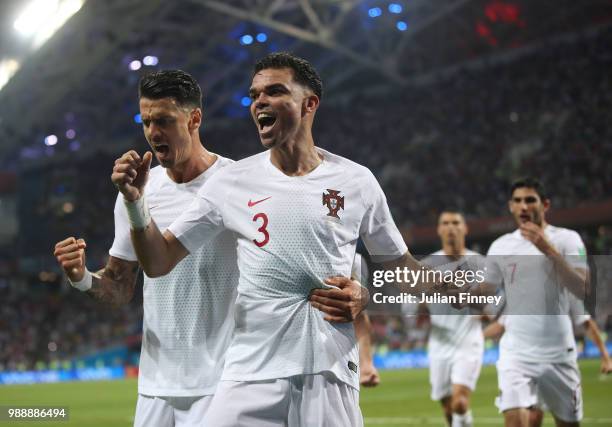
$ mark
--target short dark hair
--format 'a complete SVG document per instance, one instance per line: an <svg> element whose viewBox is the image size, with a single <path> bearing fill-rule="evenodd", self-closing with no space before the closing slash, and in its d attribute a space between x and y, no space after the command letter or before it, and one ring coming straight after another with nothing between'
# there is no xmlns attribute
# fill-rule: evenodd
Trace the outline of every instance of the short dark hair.
<svg viewBox="0 0 612 427"><path fill-rule="evenodd" d="M463 211L457 207L451 206L447 206L439 211L438 218L443 214L445 213L456 214L461 215L465 220L465 215Z"/></svg>
<svg viewBox="0 0 612 427"><path fill-rule="evenodd" d="M321 99L323 91L321 78L311 63L304 59L287 52L275 52L267 55L261 59L255 64L254 69L253 76L263 69L275 69L290 68L293 72L295 81L300 84L309 88Z"/></svg>
<svg viewBox="0 0 612 427"><path fill-rule="evenodd" d="M529 188L535 190L541 200L548 200L549 198L546 192L542 183L538 179L531 177L525 177L514 181L511 186L510 193L511 198L516 189L521 188Z"/></svg>
<svg viewBox="0 0 612 427"><path fill-rule="evenodd" d="M155 100L169 97L175 99L180 106L185 107L202 108L202 94L201 89L196 80L189 74L181 70L163 70L150 73L143 76L139 82L139 98L146 98Z"/></svg>

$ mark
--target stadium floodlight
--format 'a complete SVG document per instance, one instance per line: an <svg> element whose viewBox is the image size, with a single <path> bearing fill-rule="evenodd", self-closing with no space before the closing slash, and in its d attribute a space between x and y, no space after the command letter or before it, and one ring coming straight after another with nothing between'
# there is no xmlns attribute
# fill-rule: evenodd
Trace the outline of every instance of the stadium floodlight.
<svg viewBox="0 0 612 427"><path fill-rule="evenodd" d="M406 31L408 28L408 24L404 21L398 21L396 24L396 28L400 31Z"/></svg>
<svg viewBox="0 0 612 427"><path fill-rule="evenodd" d="M47 146L53 146L57 144L58 140L57 136L52 134L47 136L46 136L44 140L44 144Z"/></svg>
<svg viewBox="0 0 612 427"><path fill-rule="evenodd" d="M47 40L73 15L82 7L84 0L33 0L25 7L20 15L14 22L13 26L19 33L26 37L31 37L33 47L40 47Z"/></svg>
<svg viewBox="0 0 612 427"><path fill-rule="evenodd" d="M389 13L398 14L402 13L403 8L402 7L400 4L394 3L390 3L388 6Z"/></svg>
<svg viewBox="0 0 612 427"><path fill-rule="evenodd" d="M368 13L369 17L374 18L378 17L382 15L382 11L381 8L377 7L376 7L368 9Z"/></svg>
<svg viewBox="0 0 612 427"><path fill-rule="evenodd" d="M19 69L20 65L18 61L14 59L5 59L0 61L0 90Z"/></svg>
<svg viewBox="0 0 612 427"><path fill-rule="evenodd" d="M248 45L252 44L254 39L253 38L251 35L247 34L244 34L240 39L240 43L243 45Z"/></svg>
<svg viewBox="0 0 612 427"><path fill-rule="evenodd" d="M130 70L135 71L139 70L142 66L142 63L138 60L134 60L130 62L129 66Z"/></svg>
<svg viewBox="0 0 612 427"><path fill-rule="evenodd" d="M135 123L140 124L142 124L142 120L141 115L140 113L136 113L133 118Z"/></svg>
<svg viewBox="0 0 612 427"><path fill-rule="evenodd" d="M159 62L158 57L149 55L148 55L143 58L142 63L146 66L156 66L158 63Z"/></svg>
<svg viewBox="0 0 612 427"><path fill-rule="evenodd" d="M256 40L261 43L262 43L266 42L268 37L267 36L265 33L258 33L256 37Z"/></svg>
<svg viewBox="0 0 612 427"><path fill-rule="evenodd" d="M241 105L245 107L249 107L251 103L251 99L249 97L245 96L241 98Z"/></svg>
<svg viewBox="0 0 612 427"><path fill-rule="evenodd" d="M68 139L74 139L76 135L76 131L73 129L68 129L65 134Z"/></svg>

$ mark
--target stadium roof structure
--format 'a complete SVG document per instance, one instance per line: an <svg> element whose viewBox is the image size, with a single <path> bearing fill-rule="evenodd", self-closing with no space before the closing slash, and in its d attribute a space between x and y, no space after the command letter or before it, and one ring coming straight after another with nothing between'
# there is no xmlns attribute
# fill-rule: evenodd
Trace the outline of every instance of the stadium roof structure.
<svg viewBox="0 0 612 427"><path fill-rule="evenodd" d="M129 147L137 111L136 90L138 78L146 71L163 68L181 68L193 74L204 86L206 122L222 125L227 118L245 117L251 66L256 59L271 51L288 50L311 60L323 76L326 102L340 101L359 93L427 82L438 75L451 72L469 64L482 64L517 52L556 36L608 24L612 19L612 4L603 0L397 0L391 1L359 0L89 0L55 35L36 51L24 57L20 69L0 92L0 169L12 169L17 159L42 157L50 161L54 154L43 143L47 135L60 135L53 142L68 143L66 129L72 129L82 148L118 150ZM8 18L20 1L4 1L0 7L3 17L0 23L0 59L20 47L5 35L11 30Z"/></svg>

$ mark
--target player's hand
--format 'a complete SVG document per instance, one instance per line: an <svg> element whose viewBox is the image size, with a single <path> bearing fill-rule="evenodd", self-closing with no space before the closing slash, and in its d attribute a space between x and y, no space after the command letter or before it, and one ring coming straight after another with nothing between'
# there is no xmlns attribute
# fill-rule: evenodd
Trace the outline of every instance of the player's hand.
<svg viewBox="0 0 612 427"><path fill-rule="evenodd" d="M601 367L600 369L601 373L605 374L609 374L612 373L612 359L608 357L608 358L605 359L601 361Z"/></svg>
<svg viewBox="0 0 612 427"><path fill-rule="evenodd" d="M72 282L77 282L83 279L86 267L85 262L85 252L86 244L83 239L77 239L73 237L70 237L57 243L54 250L54 255L66 274Z"/></svg>
<svg viewBox="0 0 612 427"><path fill-rule="evenodd" d="M546 237L542 228L536 224L532 222L525 222L520 225L519 229L522 236L526 239L533 243L543 254L548 255L552 254L555 250Z"/></svg>
<svg viewBox="0 0 612 427"><path fill-rule="evenodd" d="M380 379L379 374L377 370L374 366L372 362L367 362L365 363L360 363L360 384L365 387L375 387L380 384Z"/></svg>
<svg viewBox="0 0 612 427"><path fill-rule="evenodd" d="M314 289L309 296L310 302L313 306L326 314L324 319L331 322L352 322L365 308L369 300L369 292L358 282L347 277L339 276L324 279L324 283L336 287L327 289Z"/></svg>
<svg viewBox="0 0 612 427"><path fill-rule="evenodd" d="M130 150L115 161L115 163L111 177L112 182L123 195L125 199L132 202L137 200L143 195L144 187L147 181L152 159L152 153L148 150L142 158L134 150Z"/></svg>

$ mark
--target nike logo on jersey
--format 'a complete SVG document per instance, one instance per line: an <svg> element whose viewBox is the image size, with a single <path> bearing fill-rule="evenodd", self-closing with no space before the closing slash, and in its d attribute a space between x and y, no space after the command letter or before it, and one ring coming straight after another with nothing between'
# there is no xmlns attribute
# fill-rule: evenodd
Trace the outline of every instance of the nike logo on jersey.
<svg viewBox="0 0 612 427"><path fill-rule="evenodd" d="M249 199L248 204L248 206L249 208L254 206L271 198L271 196L268 197L260 200L254 201L254 202Z"/></svg>

